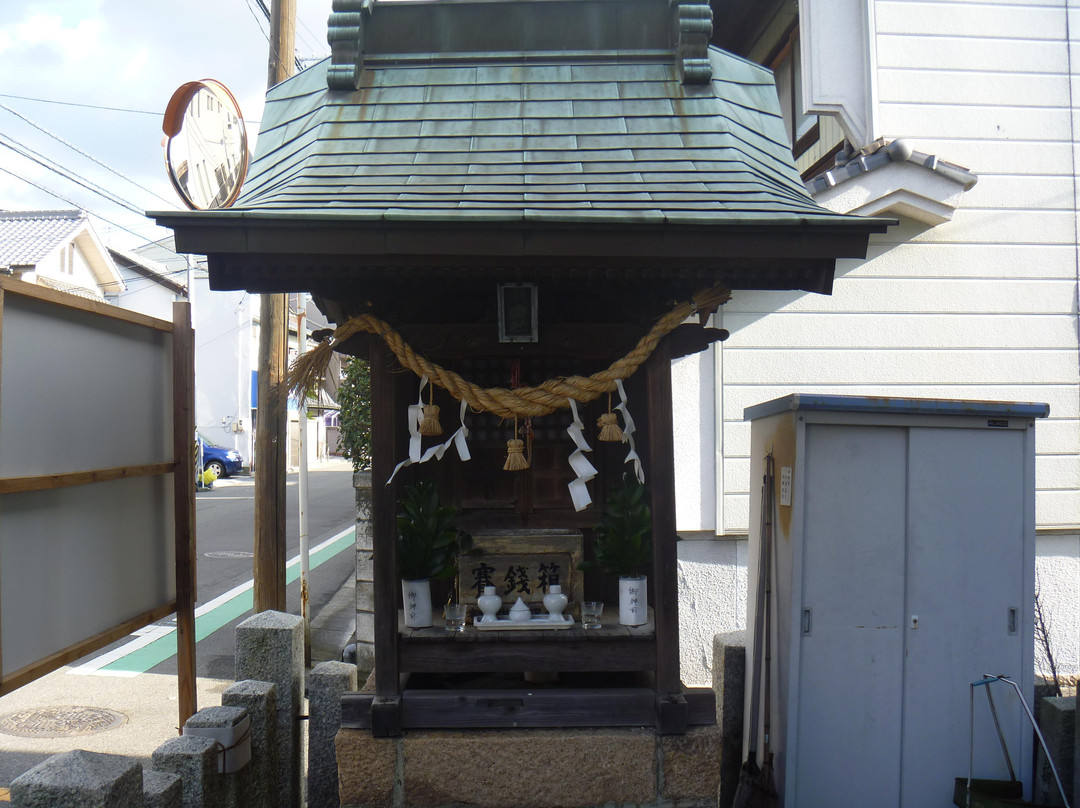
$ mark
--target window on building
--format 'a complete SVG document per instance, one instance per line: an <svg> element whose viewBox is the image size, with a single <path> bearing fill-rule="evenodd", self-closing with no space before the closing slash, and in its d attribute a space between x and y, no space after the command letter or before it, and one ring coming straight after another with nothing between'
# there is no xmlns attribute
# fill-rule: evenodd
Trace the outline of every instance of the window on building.
<svg viewBox="0 0 1080 808"><path fill-rule="evenodd" d="M798 158L819 140L819 116L805 114L802 93L801 56L798 36L799 30L797 25L789 30L766 62L774 73L782 113L794 156Z"/></svg>

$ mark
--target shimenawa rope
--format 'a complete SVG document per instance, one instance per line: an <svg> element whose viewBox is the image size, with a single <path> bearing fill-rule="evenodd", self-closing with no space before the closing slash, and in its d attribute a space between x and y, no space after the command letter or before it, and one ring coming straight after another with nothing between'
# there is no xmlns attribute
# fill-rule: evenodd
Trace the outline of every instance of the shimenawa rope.
<svg viewBox="0 0 1080 808"><path fill-rule="evenodd" d="M357 315L338 327L331 337L295 360L285 379L286 387L298 397L316 388L336 348L358 333L372 333L383 339L401 365L446 390L457 400L464 400L475 410L489 412L503 418L518 416L542 416L568 406L568 398L585 404L616 389L616 381L628 378L650 357L661 339L698 311L710 311L730 299L730 291L720 284L694 295L691 300L680 303L660 319L629 353L606 368L588 377L576 376L550 379L537 386L511 389L480 387L418 354L389 324L370 314Z"/></svg>

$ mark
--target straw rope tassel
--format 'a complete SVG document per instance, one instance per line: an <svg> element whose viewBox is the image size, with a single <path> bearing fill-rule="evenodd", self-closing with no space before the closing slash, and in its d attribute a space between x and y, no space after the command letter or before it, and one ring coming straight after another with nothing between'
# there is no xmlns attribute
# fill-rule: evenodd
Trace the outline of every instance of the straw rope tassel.
<svg viewBox="0 0 1080 808"><path fill-rule="evenodd" d="M624 439L623 430L618 426L617 415L611 409L611 396L609 392L608 397L608 411L600 416L598 420L599 433L598 440L604 442L622 442Z"/></svg>
<svg viewBox="0 0 1080 808"><path fill-rule="evenodd" d="M433 394L434 386L429 387L429 403L422 407L423 416L419 428L420 435L431 437L440 436L444 433L439 420L440 407L433 402Z"/></svg>
<svg viewBox="0 0 1080 808"><path fill-rule="evenodd" d="M507 456L503 468L504 471L521 471L529 468L529 463L524 454L524 441L518 438L518 424L517 419L515 416L514 431L514 437L507 442Z"/></svg>

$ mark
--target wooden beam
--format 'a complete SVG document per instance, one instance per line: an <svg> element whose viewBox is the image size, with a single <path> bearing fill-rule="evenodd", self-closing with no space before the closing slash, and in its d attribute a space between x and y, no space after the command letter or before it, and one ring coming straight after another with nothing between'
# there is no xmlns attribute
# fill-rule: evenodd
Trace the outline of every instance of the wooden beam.
<svg viewBox="0 0 1080 808"><path fill-rule="evenodd" d="M651 490L653 518L653 573L650 582L656 630L656 687L659 695L680 692L678 599L677 543L675 508L674 453L673 443L671 369L671 347L667 340L662 340L646 365L646 380L649 419L648 430L648 477L646 481Z"/></svg>
<svg viewBox="0 0 1080 808"><path fill-rule="evenodd" d="M654 724L657 708L655 691L646 687L622 687L618 688L558 688L546 689L518 688L502 689L406 690L401 699L399 731L413 729L569 727L638 727ZM378 713L377 696L369 693L346 693L342 699L341 728L372 729L373 715ZM678 696L685 705L694 705L684 713L687 727L715 725L715 705L703 688L687 690Z"/></svg>
<svg viewBox="0 0 1080 808"><path fill-rule="evenodd" d="M80 310L107 317L111 319L142 326L164 332L171 332L173 325L169 321L151 317L140 313L120 308L109 303L89 299L8 277L0 277L0 288L14 295L30 298L58 305L68 309Z"/></svg>
<svg viewBox="0 0 1080 808"><path fill-rule="evenodd" d="M0 357L2 357L2 344L4 308L6 301L4 285L0 284ZM3 645L3 639L2 630L0 630L0 695L3 695L3 655L2 651ZM2 381L2 362L0 362L0 381ZM2 609L0 609L0 627L2 627ZM2 602L2 589L0 589L0 602ZM2 567L3 560L0 557L0 567Z"/></svg>
<svg viewBox="0 0 1080 808"><path fill-rule="evenodd" d="M198 710L195 676L195 627L196 573L195 467L192 447L195 430L194 399L194 334L190 320L190 303L178 302L173 305L174 320L173 341L173 444L175 463L174 483L175 555L179 722L180 727Z"/></svg>
<svg viewBox="0 0 1080 808"><path fill-rule="evenodd" d="M383 343L371 341L369 354L371 402L373 575L376 694L383 699L397 700L400 696L398 649L397 597L398 583L396 553L396 485L387 483L396 462L394 452L399 424L398 403L395 396L396 360Z"/></svg>
<svg viewBox="0 0 1080 808"><path fill-rule="evenodd" d="M164 604L51 654L11 673L0 679L0 697L73 661L129 635L134 631L172 614L177 608L175 600Z"/></svg>
<svg viewBox="0 0 1080 808"><path fill-rule="evenodd" d="M399 655L401 669L410 672L465 672L486 671L509 672L528 670L577 672L582 671L648 671L656 669L656 642L645 637L602 642L531 638L526 640L485 643L400 643Z"/></svg>
<svg viewBox="0 0 1080 808"><path fill-rule="evenodd" d="M172 473L176 466L175 462L162 463L57 474L0 479L0 494L17 493L58 489L62 488L123 479L162 475Z"/></svg>

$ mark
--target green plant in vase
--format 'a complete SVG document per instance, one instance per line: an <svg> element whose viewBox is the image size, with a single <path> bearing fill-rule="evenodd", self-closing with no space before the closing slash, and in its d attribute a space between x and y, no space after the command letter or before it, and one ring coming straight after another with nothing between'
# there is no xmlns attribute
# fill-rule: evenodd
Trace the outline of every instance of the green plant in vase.
<svg viewBox="0 0 1080 808"><path fill-rule="evenodd" d="M442 504L434 483L423 482L407 487L399 504L396 541L398 568L401 577L406 627L424 627L432 625L430 587L430 580L456 577L458 556L471 549L472 538L459 530L455 523L456 509Z"/></svg>
<svg viewBox="0 0 1080 808"><path fill-rule="evenodd" d="M595 560L579 563L578 568L585 571L597 570L620 577L620 623L627 625L643 625L647 620L647 578L641 571L652 558L652 520L647 490L633 475L624 474L620 484L613 486L605 503L605 511L599 523L595 526L594 549Z"/></svg>

